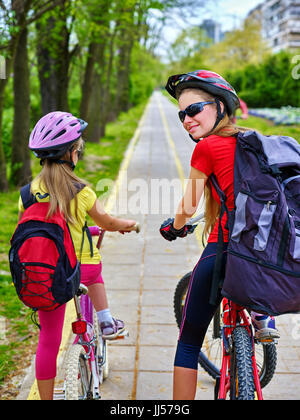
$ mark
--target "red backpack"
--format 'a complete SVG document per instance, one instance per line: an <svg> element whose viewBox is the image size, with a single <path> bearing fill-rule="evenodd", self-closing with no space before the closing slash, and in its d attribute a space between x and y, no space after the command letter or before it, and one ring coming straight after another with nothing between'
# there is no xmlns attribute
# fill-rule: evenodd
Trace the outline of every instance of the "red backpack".
<svg viewBox="0 0 300 420"><path fill-rule="evenodd" d="M30 191L30 183L21 189L21 195L25 211L11 239L11 247L9 253L9 260L13 283L20 300L27 306L35 310L51 311L73 298L80 284L80 264L77 259L69 229L64 217L58 210L52 217L46 218L49 207L49 202L37 202L36 198ZM47 194L39 197L46 198Z"/></svg>

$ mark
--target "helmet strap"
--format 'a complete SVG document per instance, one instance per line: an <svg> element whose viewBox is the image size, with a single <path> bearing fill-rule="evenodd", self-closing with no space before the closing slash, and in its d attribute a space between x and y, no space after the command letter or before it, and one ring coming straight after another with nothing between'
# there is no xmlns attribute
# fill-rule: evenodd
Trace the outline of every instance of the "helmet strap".
<svg viewBox="0 0 300 420"><path fill-rule="evenodd" d="M193 137L190 133L189 136L195 143L198 143L200 140L201 139L197 139L193 138Z"/></svg>
<svg viewBox="0 0 300 420"><path fill-rule="evenodd" d="M223 112L221 112L221 105L219 99L215 98L215 101L217 105L217 116L216 121L211 131L212 131L216 128L219 123L225 116L225 107Z"/></svg>
<svg viewBox="0 0 300 420"><path fill-rule="evenodd" d="M58 159L56 160L52 159L50 160L58 164L68 164L71 168L72 171L74 171L76 165L72 162L74 161L70 161ZM40 164L42 167L46 159L41 159L40 162Z"/></svg>
<svg viewBox="0 0 300 420"><path fill-rule="evenodd" d="M70 161L58 159L59 160L55 160L56 163L61 164L68 164L71 168L73 172L74 170L76 165L72 162L74 161Z"/></svg>

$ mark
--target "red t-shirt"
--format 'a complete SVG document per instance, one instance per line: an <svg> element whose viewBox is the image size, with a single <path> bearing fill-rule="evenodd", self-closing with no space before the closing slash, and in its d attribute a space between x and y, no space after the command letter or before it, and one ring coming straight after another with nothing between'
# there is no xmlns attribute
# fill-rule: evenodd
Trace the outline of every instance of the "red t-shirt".
<svg viewBox="0 0 300 420"><path fill-rule="evenodd" d="M191 166L209 176L214 173L221 188L227 196L226 204L231 211L234 207L234 192L233 190L234 160L236 141L236 137L222 137L214 135L211 135L199 142L196 146L193 153L191 161ZM218 220L209 236L208 242L217 242L218 236ZM224 234L224 241L228 242L228 230L224 228L227 220L226 212L222 219L222 223ZM220 200L218 195L214 188L212 188L213 198L220 204Z"/></svg>

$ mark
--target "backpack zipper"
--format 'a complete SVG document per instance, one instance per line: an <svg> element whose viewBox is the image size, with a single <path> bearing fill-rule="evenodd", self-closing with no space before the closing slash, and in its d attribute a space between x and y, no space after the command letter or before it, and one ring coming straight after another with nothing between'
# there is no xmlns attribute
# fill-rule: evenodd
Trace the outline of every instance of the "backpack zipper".
<svg viewBox="0 0 300 420"><path fill-rule="evenodd" d="M275 204L277 204L277 200L264 200L259 198L255 196L255 194L244 189L241 189L241 193L245 194L249 196L255 200L255 201L259 203L266 204L268 210L270 209L270 205Z"/></svg>
<svg viewBox="0 0 300 420"><path fill-rule="evenodd" d="M38 266L48 268L55 270L56 267L52 265L40 262L28 262L24 263L21 263L21 264L25 271L26 267L27 266Z"/></svg>

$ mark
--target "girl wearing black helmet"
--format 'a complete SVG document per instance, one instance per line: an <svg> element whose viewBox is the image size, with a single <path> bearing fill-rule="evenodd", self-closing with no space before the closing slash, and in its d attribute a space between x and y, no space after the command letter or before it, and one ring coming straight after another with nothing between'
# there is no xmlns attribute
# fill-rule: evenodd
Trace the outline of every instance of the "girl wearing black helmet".
<svg viewBox="0 0 300 420"><path fill-rule="evenodd" d="M227 199L226 203L229 210L234 208L233 179L234 158L237 132L246 130L234 125L230 119L239 105L239 99L234 89L226 80L216 73L204 70L198 70L190 73L171 76L168 80L166 89L178 102L180 110L179 117L185 129L197 144L192 155L189 180L183 197L179 204L175 219L169 219L161 225L160 231L163 237L170 241L187 235L187 228L186 223L196 211L201 197L204 191L205 197L205 221L204 234L208 236L207 245L193 271L184 308L174 365L174 384L173 395L174 399L194 399L196 390L198 357L209 324L222 298L221 294L218 295L216 305L210 305L209 300L216 254L218 234L218 220L220 209L220 199L208 180L209 176L214 174ZM252 313L252 317L258 338L270 337L279 338L273 318ZM221 220L224 236L224 242L228 242L228 230L226 226L226 214ZM226 258L226 243L221 267L225 270Z"/></svg>

